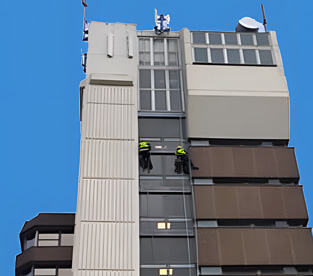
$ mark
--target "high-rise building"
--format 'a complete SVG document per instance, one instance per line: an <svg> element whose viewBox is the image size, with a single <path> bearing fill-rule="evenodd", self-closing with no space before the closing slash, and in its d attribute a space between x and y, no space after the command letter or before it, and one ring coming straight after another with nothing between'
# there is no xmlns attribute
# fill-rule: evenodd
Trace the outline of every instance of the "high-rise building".
<svg viewBox="0 0 313 276"><path fill-rule="evenodd" d="M294 148L289 147L289 94L280 53L275 32L259 32L255 31L229 32L192 31L185 28L179 32L156 33L152 31L137 31L133 24L91 22L88 31L88 52L84 57L85 79L80 83L81 121L81 150L77 207L74 230L74 214L42 214L25 224L21 232L22 253L16 257L16 276L68 276L140 276L252 275L313 275L313 242L311 229L307 228L308 216L295 155ZM151 146L151 161L153 168L143 169L138 163L138 145L140 141L150 142ZM193 164L179 172L175 171L175 152L178 145L185 148Z"/></svg>

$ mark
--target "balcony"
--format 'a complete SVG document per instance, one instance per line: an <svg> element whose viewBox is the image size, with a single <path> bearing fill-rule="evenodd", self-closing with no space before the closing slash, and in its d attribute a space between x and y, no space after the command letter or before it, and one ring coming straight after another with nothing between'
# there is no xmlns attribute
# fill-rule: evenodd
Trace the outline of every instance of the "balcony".
<svg viewBox="0 0 313 276"><path fill-rule="evenodd" d="M313 265L313 241L311 233L311 229L307 228L267 229L254 228L246 229L242 228L238 229L234 228L199 228L197 233L198 239L198 250L199 266L256 266L271 265L294 266L302 266Z"/></svg>
<svg viewBox="0 0 313 276"><path fill-rule="evenodd" d="M299 174L295 155L294 148L273 147L264 148L260 147L193 147L190 151L190 156L195 166L199 168L199 170L192 170L192 178L219 178L226 179L230 178L245 179L281 179L290 182L299 182Z"/></svg>

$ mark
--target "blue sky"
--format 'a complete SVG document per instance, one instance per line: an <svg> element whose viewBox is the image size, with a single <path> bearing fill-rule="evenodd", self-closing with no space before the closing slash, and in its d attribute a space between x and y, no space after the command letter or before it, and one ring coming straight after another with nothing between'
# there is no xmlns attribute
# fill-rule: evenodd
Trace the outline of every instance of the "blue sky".
<svg viewBox="0 0 313 276"><path fill-rule="evenodd" d="M2 10L1 39L1 98L0 102L1 150L0 158L1 172L1 244L0 255L2 275L14 275L15 254L20 253L18 234L25 221L31 219L40 212L75 212L76 204L80 143L79 102L79 82L85 78L80 63L81 49L85 50L87 45L81 41L83 9L80 0L35 0L31 1L13 0L8 1L0 0ZM313 1L309 0L292 1L288 0L206 0L190 1L180 0L158 1L144 0L123 1L87 0L88 5L87 14L88 21L137 23L137 29L152 29L154 25L154 8L163 13L171 16L171 28L176 31L186 27L191 30L206 30L233 31L239 19L246 16L262 21L260 3L264 3L268 22L268 30L276 30L290 93L291 109L291 131L290 146L295 147L301 178L300 182L304 187L309 214L313 217L312 180L313 149L311 145L313 111L312 106L313 94L311 90L313 57L312 53L313 37L313 21L311 13L313 9Z"/></svg>

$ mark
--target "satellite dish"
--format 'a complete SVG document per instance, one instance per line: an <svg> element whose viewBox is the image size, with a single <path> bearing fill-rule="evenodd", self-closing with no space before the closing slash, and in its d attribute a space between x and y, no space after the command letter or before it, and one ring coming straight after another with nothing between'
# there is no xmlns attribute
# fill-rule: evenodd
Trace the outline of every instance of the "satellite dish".
<svg viewBox="0 0 313 276"><path fill-rule="evenodd" d="M265 32L265 30L263 24L259 22L252 18L248 17L243 17L245 18L240 19L236 27L236 32Z"/></svg>

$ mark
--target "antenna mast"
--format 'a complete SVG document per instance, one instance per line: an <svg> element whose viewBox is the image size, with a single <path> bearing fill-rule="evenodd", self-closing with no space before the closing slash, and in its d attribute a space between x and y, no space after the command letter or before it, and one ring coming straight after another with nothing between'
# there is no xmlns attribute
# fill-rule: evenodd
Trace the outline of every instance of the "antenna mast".
<svg viewBox="0 0 313 276"><path fill-rule="evenodd" d="M267 32L267 22L265 14L265 12L263 4L261 4L262 11L263 17L263 23L265 32Z"/></svg>
<svg viewBox="0 0 313 276"><path fill-rule="evenodd" d="M89 25L86 19L86 9L87 5L86 0L82 0L82 4L84 7L84 17L83 21L84 19L83 26L83 41L87 41L88 39L88 33Z"/></svg>

